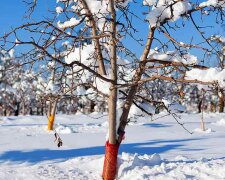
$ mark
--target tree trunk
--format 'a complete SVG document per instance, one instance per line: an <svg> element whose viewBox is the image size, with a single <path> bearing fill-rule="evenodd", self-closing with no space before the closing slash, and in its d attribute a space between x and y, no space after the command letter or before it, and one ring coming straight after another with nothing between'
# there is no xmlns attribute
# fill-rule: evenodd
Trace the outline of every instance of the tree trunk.
<svg viewBox="0 0 225 180"><path fill-rule="evenodd" d="M42 102L41 109L41 115L44 116L44 104Z"/></svg>
<svg viewBox="0 0 225 180"><path fill-rule="evenodd" d="M201 99L198 103L198 113L201 113L202 111L202 101Z"/></svg>
<svg viewBox="0 0 225 180"><path fill-rule="evenodd" d="M26 112L25 104L24 100L22 103L22 114L25 115L26 114L25 110Z"/></svg>
<svg viewBox="0 0 225 180"><path fill-rule="evenodd" d="M125 103L123 107L123 111L121 116L120 119L120 123L117 133L119 136L118 141L121 142L124 134L125 128L127 124L127 121L130 109L131 106L135 95L138 88L138 86L137 82L141 80L141 77L145 70L145 67L148 55L152 44L155 30L155 28L151 28L149 32L147 41L142 55L140 61L141 61L139 67L136 71L133 79L134 85L131 87L126 99Z"/></svg>
<svg viewBox="0 0 225 180"><path fill-rule="evenodd" d="M4 112L4 116L7 116L7 111L5 107Z"/></svg>
<svg viewBox="0 0 225 180"><path fill-rule="evenodd" d="M205 131L206 130L205 125L203 111L204 113L204 90L202 94L201 107L201 114L202 112L201 117L201 127L202 131Z"/></svg>
<svg viewBox="0 0 225 180"><path fill-rule="evenodd" d="M32 115L33 115L33 110L31 106L30 105L30 109L29 114Z"/></svg>
<svg viewBox="0 0 225 180"><path fill-rule="evenodd" d="M95 38L93 42L96 49L96 58L98 61L99 66L98 70L101 75L106 75L106 73L103 57L100 42L99 44L99 39L97 38ZM91 11L87 4L86 0L82 0L81 2L88 16L90 23L92 31L92 33L93 37L97 37L98 33L97 32L97 28L96 23L94 19L94 16ZM109 10L112 12L111 10L113 9ZM116 28L116 23L115 26ZM113 25L112 28L113 30ZM114 38L113 40L115 40ZM114 5L114 2L113 3ZM115 32L116 34L116 31Z"/></svg>
<svg viewBox="0 0 225 180"><path fill-rule="evenodd" d="M103 172L102 176L104 180L114 180L116 176L117 170L117 160L119 145L116 134L117 130L116 129L117 107L117 90L116 86L117 82L117 68L116 37L116 15L114 6L114 2L113 0L109 2L109 6L112 20L111 21L111 57L110 59L112 72L111 74L111 78L113 81L110 86L110 92L108 101L109 113L109 139L106 143L105 158L104 163Z"/></svg>
<svg viewBox="0 0 225 180"><path fill-rule="evenodd" d="M50 117L52 108L52 101L50 99L49 103L48 108L47 116Z"/></svg>
<svg viewBox="0 0 225 180"><path fill-rule="evenodd" d="M216 112L216 107L214 102L210 102L210 112Z"/></svg>
<svg viewBox="0 0 225 180"><path fill-rule="evenodd" d="M206 130L205 125L203 114L203 110L202 112L201 123L201 127L202 131L205 131Z"/></svg>
<svg viewBox="0 0 225 180"><path fill-rule="evenodd" d="M50 115L48 117L48 130L51 130L49 131L53 130L54 123L56 111L57 105L57 98L50 107L52 107L50 110Z"/></svg>
<svg viewBox="0 0 225 180"><path fill-rule="evenodd" d="M15 116L18 116L19 115L20 107L20 102L16 102L16 109L14 113Z"/></svg>
<svg viewBox="0 0 225 180"><path fill-rule="evenodd" d="M39 107L37 107L36 110L36 115L40 115Z"/></svg>
<svg viewBox="0 0 225 180"><path fill-rule="evenodd" d="M131 88L129 92L124 105L122 114L120 118L120 122L119 127L117 131L117 133L119 136L117 140L115 140L116 134L115 130L116 124L116 112L115 108L116 106L115 102L116 103L115 99L117 91L116 90L112 85L110 90L109 105L109 143L106 143L106 152L104 165L103 174L103 179L106 180L113 180L115 179L116 171L115 171L119 146L122 140L124 135L124 131L127 124L127 120L130 109L131 106L135 95L138 88L138 86L137 82L141 80L141 77L145 70L145 66L147 61L147 59L153 40L155 28L151 28L151 29L148 35L148 39L140 61L141 61L138 69L137 69L133 79L134 84ZM111 7L112 8L113 1L110 1ZM116 20L113 18L114 14L112 10L112 19L113 19ZM112 154L109 157L108 154ZM112 51L113 53L113 49L112 47ZM111 148L107 147L111 146ZM112 144L115 143L116 141L116 144ZM113 71L114 73L114 68Z"/></svg>
<svg viewBox="0 0 225 180"><path fill-rule="evenodd" d="M220 89L218 93L219 99L219 105L218 103L219 109L219 113L225 112L224 111L224 104L225 106L224 101L224 94L223 89Z"/></svg>

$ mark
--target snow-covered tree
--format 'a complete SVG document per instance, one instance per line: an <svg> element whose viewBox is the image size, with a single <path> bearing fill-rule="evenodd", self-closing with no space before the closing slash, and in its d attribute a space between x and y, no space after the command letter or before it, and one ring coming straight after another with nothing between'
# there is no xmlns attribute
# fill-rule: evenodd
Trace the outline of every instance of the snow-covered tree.
<svg viewBox="0 0 225 180"><path fill-rule="evenodd" d="M170 113L175 105L171 105L170 99L153 99L152 97L158 98L153 90L151 97L146 93L157 80L172 82L178 86L177 90L182 90L182 83L195 83L207 85L219 84L220 87L224 87L225 71L220 69L205 67L205 63L200 64L200 62L206 59L204 55L215 50L205 36L206 31L202 26L207 27L206 19L211 16L217 20L214 22L223 22L224 15L223 11L225 6L224 1L210 0L200 3L195 1L151 0L146 0L137 2L130 0L57 0L56 14L52 19L48 18L41 21L33 21L16 28L11 32L4 36L4 40L13 36L18 40L11 45L31 45L35 48L26 53L25 63L30 60L30 56L36 58L36 63L38 63L38 57L44 57L44 61L50 61L56 63L60 66L59 70L62 76L61 86L69 80L62 80L68 76L72 77L72 83L67 88L72 91L76 90L80 96L80 94L84 95L85 91L97 93L99 97L108 99L108 114L109 130L106 145L106 151L103 174L103 179L107 180L115 179L117 156L119 147L124 135L126 126L133 114L138 113L136 107L141 110L146 114L150 115L153 108L148 108L161 103ZM25 30L33 38L26 39L18 33ZM189 32L188 38L179 37L177 34L183 34ZM31 12L35 9L36 1L30 8ZM135 49L140 49L141 53L134 52ZM202 19L201 26L198 24L200 19ZM197 55L192 54L197 50ZM217 17L212 15L217 13ZM129 46L132 42L133 47ZM141 30L141 34L137 32Z"/></svg>

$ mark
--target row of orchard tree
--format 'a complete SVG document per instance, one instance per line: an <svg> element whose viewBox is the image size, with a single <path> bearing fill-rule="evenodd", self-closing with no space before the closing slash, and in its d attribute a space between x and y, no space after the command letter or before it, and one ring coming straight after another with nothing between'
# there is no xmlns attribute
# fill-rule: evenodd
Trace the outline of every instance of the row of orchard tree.
<svg viewBox="0 0 225 180"><path fill-rule="evenodd" d="M85 75L76 77L76 75L68 70L64 72L56 62L48 62L46 65L42 63L36 68L31 68L20 64L14 56L14 50L9 51L11 52L1 51L0 72L0 89L1 93L0 98L0 116L19 115L48 115L57 113L68 114L74 114L78 112L81 112L86 114L94 112L107 112L107 91L104 95L105 87L101 88L101 93L96 92L97 88L95 78L83 79L83 84L81 78L86 78ZM146 94L151 101L150 105L156 107L150 112L151 114L158 113L164 109L161 104L153 101L163 102L163 100L168 100L171 102L177 102L186 108L186 110L194 112L201 112L202 108L208 112L224 112L224 89L218 86L218 84L202 86L181 82L164 81L156 78L155 80L148 82L141 88L140 92ZM90 44L83 44L82 50L86 51L86 47L90 46ZM125 69L131 71L132 71L132 66ZM136 105L136 109L144 110ZM137 100L138 105L143 102L138 100ZM167 67L171 72L172 68ZM225 44L220 43L225 47ZM102 85L100 81L100 86Z"/></svg>
<svg viewBox="0 0 225 180"><path fill-rule="evenodd" d="M223 28L225 0L208 0L202 2L183 0L145 0L141 1L123 0L58 0L55 10L46 14L47 18L35 21L34 13L44 4L40 4L35 0L28 3L27 19L28 23L22 25L5 34L1 39L1 79L0 84L1 88L0 113L4 115L33 114L42 114L47 113L49 118L49 129L52 129L56 112L69 113L75 113L81 111L88 113L95 111L108 112L109 131L106 146L106 156L104 164L103 179L107 180L114 179L116 174L116 162L119 147L124 135L126 126L132 117L143 115L151 115L164 109L170 113L176 109L183 112L185 106L190 110L201 111L208 106L210 110L223 112L224 108L225 65L225 41ZM17 47L26 46L27 51L17 55ZM29 34L26 38L23 34Z"/></svg>
<svg viewBox="0 0 225 180"><path fill-rule="evenodd" d="M75 83L77 80L71 78L66 74L62 75L63 72L57 71L57 65L52 66L51 62L46 66L42 64L37 68L32 69L24 65L18 63L19 60L15 58L13 52L8 53L2 50L0 61L0 116L19 115L40 115L49 114L50 109L55 109L57 106L57 112L65 114L74 114L78 111L85 113L90 113L96 111L102 112L106 112L105 106L106 98L99 96L98 98L96 93L90 91L90 87L88 84L84 84L80 85Z"/></svg>

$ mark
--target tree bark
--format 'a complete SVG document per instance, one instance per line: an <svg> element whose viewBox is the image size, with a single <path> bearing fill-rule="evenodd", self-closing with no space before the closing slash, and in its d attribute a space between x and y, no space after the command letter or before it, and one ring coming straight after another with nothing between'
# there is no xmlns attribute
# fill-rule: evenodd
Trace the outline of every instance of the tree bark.
<svg viewBox="0 0 225 180"><path fill-rule="evenodd" d="M29 114L32 115L33 115L33 110L31 105L29 109Z"/></svg>
<svg viewBox="0 0 225 180"><path fill-rule="evenodd" d="M42 102L41 107L41 115L44 116L44 104Z"/></svg>
<svg viewBox="0 0 225 180"><path fill-rule="evenodd" d="M114 80L113 81L110 86L110 92L108 101L109 113L109 139L106 143L105 153L105 157L103 169L102 178L105 180L114 180L116 176L117 170L117 158L118 154L119 144L117 140L116 117L117 119L117 86L116 88L117 80L117 54L116 49L117 51L116 42L116 32L117 34L116 27L116 15L114 5L114 0L110 0L112 1L109 1L109 9L111 13L111 33L110 31L111 37L110 43L111 47L110 50L111 50L110 54L111 72L111 80Z"/></svg>
<svg viewBox="0 0 225 180"><path fill-rule="evenodd" d="M198 113L201 113L202 111L202 100L199 100L198 103Z"/></svg>
<svg viewBox="0 0 225 180"><path fill-rule="evenodd" d="M26 114L26 110L25 103L26 102L22 101L22 114L25 115Z"/></svg>
<svg viewBox="0 0 225 180"><path fill-rule="evenodd" d="M145 69L146 61L152 44L154 33L155 28L152 28L149 33L145 48L143 54L141 58L141 61L138 69L137 69L133 79L134 83L136 83L135 85L131 87L124 105L122 114L120 118L120 124L118 130L116 130L116 112L117 94L117 90L115 85L117 81L117 77L116 54L116 19L114 5L114 1L110 1L110 7L112 18L112 45L111 49L112 55L111 61L112 71L112 79L115 83L111 83L110 93L109 100L109 143L106 143L106 151L103 172L103 179L106 180L114 180L116 175L116 171L115 171L119 146L121 142L127 122L127 118L135 95L137 90L138 86L137 82L140 80L143 73ZM116 132L117 133L119 134L119 138L117 140L116 136ZM111 146L111 148L107 147ZM110 171L111 168L111 173Z"/></svg>
<svg viewBox="0 0 225 180"><path fill-rule="evenodd" d="M112 79L114 83L111 83L110 89L110 93L108 102L109 110L109 143L112 144L116 144L117 141L116 136L116 116L117 94L117 90L116 86L117 82L117 65L116 42L116 15L114 7L114 1L110 1L109 6L111 14L112 19L111 26L111 59L110 57L112 71L111 75L111 79Z"/></svg>
<svg viewBox="0 0 225 180"><path fill-rule="evenodd" d="M216 107L214 102L210 102L210 112L216 112Z"/></svg>
<svg viewBox="0 0 225 180"><path fill-rule="evenodd" d="M205 95L204 97L205 92L206 91L202 90L202 94L201 107L201 114L202 112L201 117L201 127L202 131L205 131L206 130L205 125L203 111L204 113L204 105Z"/></svg>
<svg viewBox="0 0 225 180"><path fill-rule="evenodd" d="M124 105L122 114L120 118L120 124L118 129L117 132L119 134L119 138L118 141L121 142L122 140L123 133L127 124L127 120L130 109L131 106L135 95L138 87L138 84L135 85L131 87L127 97ZM134 84L141 80L141 77L144 72L147 59L149 53L153 40L155 29L156 28L151 28L149 32L147 41L145 47L145 48L141 57L140 62L139 68L137 69L133 79Z"/></svg>
<svg viewBox="0 0 225 180"><path fill-rule="evenodd" d="M5 107L4 112L4 116L7 116L7 111Z"/></svg>
<svg viewBox="0 0 225 180"><path fill-rule="evenodd" d="M218 103L219 109L219 113L225 112L224 111L224 104L225 106L224 101L224 94L223 89L220 89L218 93L219 101L219 105Z"/></svg>
<svg viewBox="0 0 225 180"><path fill-rule="evenodd" d="M100 39L96 38L93 40L97 53L96 51L97 55L97 58L99 66L99 70L98 68L100 74L102 75L106 75L106 73L103 57L100 42L99 44L99 40ZM97 37L98 33L97 34L97 29L93 14L91 12L86 1L87 0L82 0L82 3L84 7L85 10L86 8L87 15L89 19L91 25L92 31L92 33L93 37Z"/></svg>
<svg viewBox="0 0 225 180"><path fill-rule="evenodd" d="M20 107L20 102L16 102L16 109L14 113L15 116L18 116L19 115Z"/></svg>
<svg viewBox="0 0 225 180"><path fill-rule="evenodd" d="M48 117L51 115L52 105L51 99L49 102L47 114Z"/></svg>
<svg viewBox="0 0 225 180"><path fill-rule="evenodd" d="M57 100L58 102L57 98L53 103L50 114L48 117L48 130L51 130L49 131L53 130L55 118L56 111L57 105Z"/></svg>

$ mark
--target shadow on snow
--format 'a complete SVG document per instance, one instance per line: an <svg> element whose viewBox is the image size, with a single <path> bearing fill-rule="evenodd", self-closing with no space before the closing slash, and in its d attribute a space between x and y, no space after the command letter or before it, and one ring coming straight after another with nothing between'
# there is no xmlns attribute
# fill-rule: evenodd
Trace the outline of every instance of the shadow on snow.
<svg viewBox="0 0 225 180"><path fill-rule="evenodd" d="M144 126L148 126L154 128L160 128L171 127L172 125L165 124L157 123L146 123L142 125Z"/></svg>
<svg viewBox="0 0 225 180"><path fill-rule="evenodd" d="M103 146L95 146L97 147L93 147L74 149L65 150L61 149L56 150L42 149L38 149L30 151L21 151L17 150L13 151L8 151L1 154L0 155L0 163L8 162L12 162L23 163L23 162L36 163L43 161L49 161L47 160L56 161L64 161L73 158L83 156L99 155L103 155L104 153L105 147ZM120 155L123 152L132 153L145 154L162 153L176 149L194 151L201 150L203 149L191 149L185 148L182 142L200 140L197 138L193 139L187 139L165 140L158 140L141 143L122 144L119 151Z"/></svg>

